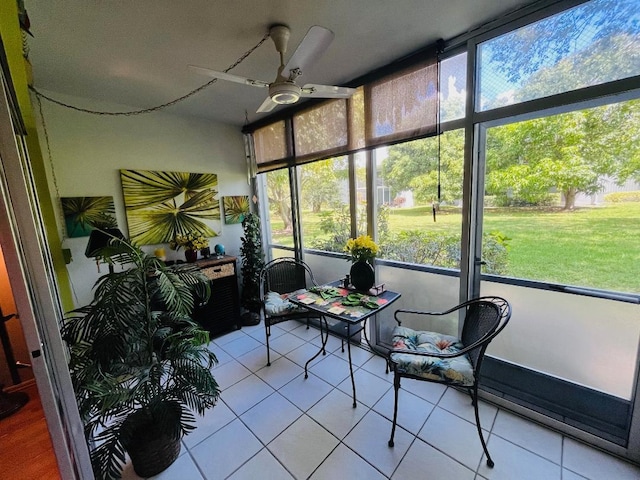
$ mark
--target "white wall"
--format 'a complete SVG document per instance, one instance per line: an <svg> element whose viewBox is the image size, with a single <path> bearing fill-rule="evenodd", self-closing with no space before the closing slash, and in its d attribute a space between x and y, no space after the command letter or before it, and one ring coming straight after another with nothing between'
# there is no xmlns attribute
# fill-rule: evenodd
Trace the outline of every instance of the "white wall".
<svg viewBox="0 0 640 480"><path fill-rule="evenodd" d="M218 175L219 196L247 195L251 192L247 179L247 173L242 135L238 127L198 119L172 115L170 110L134 116L107 116L82 113L42 100L46 136L39 121L39 135L44 158L47 163L47 135L51 153L51 162L48 166L48 177L54 205L60 206L59 197L92 196L113 196L118 226L126 235L128 231L120 179L120 169L130 169L214 173ZM73 261L68 266L76 306L88 304L92 297L92 286L100 275L108 271L105 265L100 266L100 273L94 261L83 256L88 237L66 238L61 206L57 212L58 225L63 241L62 248L71 248ZM221 235L210 240L212 248L217 242L225 245L227 254L239 256L242 228L239 224L225 225L222 218ZM98 111L127 111L135 108L62 95L54 92L42 92L68 104ZM184 258L182 250L175 252L166 247L167 259ZM145 250L153 254L154 246L146 246Z"/></svg>

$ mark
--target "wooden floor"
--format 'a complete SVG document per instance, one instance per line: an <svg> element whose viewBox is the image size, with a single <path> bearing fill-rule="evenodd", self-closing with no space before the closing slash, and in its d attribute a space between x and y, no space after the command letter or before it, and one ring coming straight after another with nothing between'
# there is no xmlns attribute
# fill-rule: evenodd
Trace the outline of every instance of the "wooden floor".
<svg viewBox="0 0 640 480"><path fill-rule="evenodd" d="M14 414L0 420L0 480L59 480L60 476L36 385L34 384L24 390L30 398L27 404Z"/></svg>

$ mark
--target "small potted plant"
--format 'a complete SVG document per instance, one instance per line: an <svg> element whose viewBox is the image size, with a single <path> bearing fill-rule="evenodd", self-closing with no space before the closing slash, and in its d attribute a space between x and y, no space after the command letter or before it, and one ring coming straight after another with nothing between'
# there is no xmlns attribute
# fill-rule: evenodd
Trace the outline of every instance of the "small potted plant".
<svg viewBox="0 0 640 480"><path fill-rule="evenodd" d="M69 347L70 356L69 367L80 414L85 426L85 432L96 478L119 478L126 451L130 455L135 472L144 478L155 475L169 466L179 455L182 436L195 428L194 412L201 415L215 404L219 395L219 388L210 370L218 360L207 347L209 334L189 317L196 301L206 301L209 295L209 282L196 266L188 264L170 267L154 256L148 255L128 240L112 237L110 244L98 251L102 261L121 263L126 270L104 275L96 281L94 298L89 305L76 309L68 315L62 329L62 337Z"/></svg>
<svg viewBox="0 0 640 480"><path fill-rule="evenodd" d="M195 262L199 250L209 249L209 240L199 234L189 232L185 234L177 234L169 244L170 248L177 251L181 248L183 248L185 252L185 257L188 262Z"/></svg>
<svg viewBox="0 0 640 480"><path fill-rule="evenodd" d="M254 325L260 322L259 314L261 305L260 300L260 275L261 271L264 266L264 254L262 248L260 221L259 216L253 213L249 213L245 217L242 223L244 235L241 239L242 243L241 247L242 265L242 288L241 301L243 308L247 311L242 315L242 320L245 325Z"/></svg>

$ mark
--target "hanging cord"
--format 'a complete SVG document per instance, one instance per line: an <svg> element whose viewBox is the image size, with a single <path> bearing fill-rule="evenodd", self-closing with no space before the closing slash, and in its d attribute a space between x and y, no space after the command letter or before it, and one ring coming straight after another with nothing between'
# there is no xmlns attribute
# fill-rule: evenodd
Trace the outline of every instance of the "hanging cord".
<svg viewBox="0 0 640 480"><path fill-rule="evenodd" d="M198 93L218 81L217 77L199 87L180 97L166 103L156 106L139 110L115 112L98 111L77 107L54 99L40 92L33 86L28 87L34 92L38 98L43 98L53 103L63 107L72 109L81 112L97 115L120 116L131 116L155 112L183 101ZM257 44L247 51L223 72L227 73L240 64L269 38L270 34L267 32Z"/></svg>
<svg viewBox="0 0 640 480"><path fill-rule="evenodd" d="M437 160L438 164L437 175L437 202L432 202L433 217L433 221L436 222L436 213L439 208L441 200L441 114L440 110L441 104L440 77L440 64L441 60L440 56L444 48L444 41L440 39L437 43L436 63L437 75L436 84L437 82L436 117L437 151Z"/></svg>
<svg viewBox="0 0 640 480"><path fill-rule="evenodd" d="M40 119L42 125L47 153L47 159L51 169L51 173L57 200L58 198L58 206L60 213L60 218L64 220L64 211L62 205L60 193L56 175L52 160L49 136L45 118L43 112L42 103L40 97L36 96L36 98ZM67 237L66 226L64 221L62 221L62 243Z"/></svg>

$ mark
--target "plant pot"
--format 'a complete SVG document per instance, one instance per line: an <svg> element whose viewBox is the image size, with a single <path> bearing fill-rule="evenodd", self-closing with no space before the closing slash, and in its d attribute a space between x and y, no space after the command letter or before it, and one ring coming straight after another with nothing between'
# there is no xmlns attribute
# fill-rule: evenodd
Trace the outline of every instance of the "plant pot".
<svg viewBox="0 0 640 480"><path fill-rule="evenodd" d="M181 449L180 416L178 412L180 406L174 402L164 402L161 409L154 414L149 408L140 409L127 417L123 424L123 444L130 458L134 469L137 475L145 478L153 476L167 469L178 457ZM159 421L158 414L163 420Z"/></svg>
<svg viewBox="0 0 640 480"><path fill-rule="evenodd" d="M185 250L185 258L187 262L192 263L196 261L197 260L198 252L197 250Z"/></svg>
<svg viewBox="0 0 640 480"><path fill-rule="evenodd" d="M241 316L241 321L243 326L254 326L259 324L261 320L260 315L259 313L250 311L245 311Z"/></svg>
<svg viewBox="0 0 640 480"><path fill-rule="evenodd" d="M134 436L130 445L128 446L127 451L131 459L134 470L138 476L145 478L154 476L167 469L178 458L181 448L181 437L173 438L167 434L163 434L150 440L146 439L140 439Z"/></svg>
<svg viewBox="0 0 640 480"><path fill-rule="evenodd" d="M350 272L351 283L355 289L365 292L371 289L375 283L375 275L373 266L364 261L358 261L353 263Z"/></svg>

